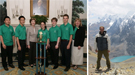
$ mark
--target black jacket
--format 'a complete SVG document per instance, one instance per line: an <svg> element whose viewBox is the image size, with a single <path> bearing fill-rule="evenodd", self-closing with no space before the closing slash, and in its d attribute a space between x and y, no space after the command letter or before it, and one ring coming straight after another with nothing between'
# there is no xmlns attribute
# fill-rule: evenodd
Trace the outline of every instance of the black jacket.
<svg viewBox="0 0 135 75"><path fill-rule="evenodd" d="M110 40L108 36L108 33L107 35L105 30L102 35L100 32L96 35L95 42L95 50L98 50L96 49L101 50L110 50Z"/></svg>
<svg viewBox="0 0 135 75"><path fill-rule="evenodd" d="M78 28L75 34L75 39L73 39L74 41L74 46L79 46L83 47L83 45L85 37L85 31L84 27L79 27L79 30ZM75 29L75 27L72 28Z"/></svg>

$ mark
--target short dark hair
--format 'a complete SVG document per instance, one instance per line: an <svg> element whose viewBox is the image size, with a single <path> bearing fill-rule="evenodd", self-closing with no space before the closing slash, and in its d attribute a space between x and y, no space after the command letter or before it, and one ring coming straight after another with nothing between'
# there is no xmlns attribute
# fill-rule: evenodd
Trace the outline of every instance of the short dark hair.
<svg viewBox="0 0 135 75"><path fill-rule="evenodd" d="M31 18L29 21L31 25L31 21L34 20L36 23L36 19L35 18Z"/></svg>
<svg viewBox="0 0 135 75"><path fill-rule="evenodd" d="M24 16L21 16L17 19L20 20L22 18L26 19L25 18Z"/></svg>
<svg viewBox="0 0 135 75"><path fill-rule="evenodd" d="M54 19L57 23L58 19L55 17L51 19L51 23Z"/></svg>
<svg viewBox="0 0 135 75"><path fill-rule="evenodd" d="M4 22L6 18L10 18L9 19L11 18L9 16L5 16L4 18Z"/></svg>
<svg viewBox="0 0 135 75"><path fill-rule="evenodd" d="M104 30L106 28L102 26L101 26L98 28L101 29L101 27L103 27Z"/></svg>
<svg viewBox="0 0 135 75"><path fill-rule="evenodd" d="M63 19L65 15L66 16L69 18L69 15L68 14L64 14L63 17Z"/></svg>

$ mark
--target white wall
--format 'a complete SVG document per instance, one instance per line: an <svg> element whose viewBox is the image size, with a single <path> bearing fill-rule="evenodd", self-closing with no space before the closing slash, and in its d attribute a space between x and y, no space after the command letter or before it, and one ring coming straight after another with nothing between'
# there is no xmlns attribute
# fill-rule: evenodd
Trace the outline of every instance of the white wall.
<svg viewBox="0 0 135 75"><path fill-rule="evenodd" d="M9 17L10 15L11 20L11 24L14 28L14 30L19 23L18 20L18 18L14 19L12 17L12 8L15 8L15 4L19 5L19 8L23 8L23 14L26 18L26 20L25 24L26 28L30 26L29 24L30 14L30 0L7 0L7 13ZM64 8L69 10L67 11L69 12L67 12L69 16L69 23L71 23L72 13L72 0L49 0L49 19L47 25L48 30L51 26L51 18L56 17L57 17L57 10L62 8L61 7L63 4L64 6ZM87 40L85 40L84 45L85 45L84 48L84 53L87 53ZM62 24L63 23L62 18L58 20L58 26ZM16 53L17 52L17 48L15 45L15 49L14 47L13 53ZM1 50L0 52L1 54Z"/></svg>
<svg viewBox="0 0 135 75"><path fill-rule="evenodd" d="M29 24L30 14L30 0L7 0L7 15L10 16L11 20L11 24L14 28L14 30L19 23L18 18L12 18L12 8L15 8L15 5L19 5L20 6L18 7L23 9L23 15L24 15L26 19L25 24L26 28L30 26ZM57 17L57 10L62 8L61 7L63 4L64 6L64 8L69 10L67 11L69 12L67 12L69 16L69 23L71 23L72 13L72 0L49 0L49 16L47 24L47 26L48 30L51 26L51 18L56 17ZM58 20L58 24L57 22L58 26L62 24L63 22L62 18L61 18L59 19ZM17 52L17 48L16 45L13 51L13 53L16 53ZM37 26L39 27L38 24ZM1 54L1 50L0 52Z"/></svg>
<svg viewBox="0 0 135 75"><path fill-rule="evenodd" d="M29 24L30 14L30 0L7 0L7 10L8 14L7 12L8 16L12 17L11 18L11 25L14 24L12 25L19 24L18 19L19 18L13 19L12 16L12 8L15 8L15 5L19 5L19 8L23 8L23 14L26 18L26 23L24 24ZM56 17L57 17L57 10L62 8L61 7L63 4L64 6L64 8L68 10L67 12L70 18L69 17L69 21L71 24L72 10L72 0L49 0L49 18L47 19L49 19L47 23L47 25L50 25L51 23L51 18ZM58 24L62 24L63 23L62 18L58 20Z"/></svg>

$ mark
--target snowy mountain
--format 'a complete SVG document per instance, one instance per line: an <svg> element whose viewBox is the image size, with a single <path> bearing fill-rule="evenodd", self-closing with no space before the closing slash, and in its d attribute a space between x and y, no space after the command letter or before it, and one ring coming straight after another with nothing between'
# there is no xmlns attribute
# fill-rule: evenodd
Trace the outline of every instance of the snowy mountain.
<svg viewBox="0 0 135 75"><path fill-rule="evenodd" d="M104 26L106 29L106 30L110 37L111 41L111 45L112 49L111 47L110 57L112 58L117 56L126 55L135 55L135 14L131 14L133 15L127 17L127 15L123 18L121 18L116 15L110 15L112 16L104 15L106 16L102 18L99 20L101 21L91 25L89 29L91 30L89 30L90 34L89 32L90 36L90 41L89 41L91 46L93 47L94 45L93 43L95 42L93 41L95 37L94 36L99 32L99 28L100 26Z"/></svg>

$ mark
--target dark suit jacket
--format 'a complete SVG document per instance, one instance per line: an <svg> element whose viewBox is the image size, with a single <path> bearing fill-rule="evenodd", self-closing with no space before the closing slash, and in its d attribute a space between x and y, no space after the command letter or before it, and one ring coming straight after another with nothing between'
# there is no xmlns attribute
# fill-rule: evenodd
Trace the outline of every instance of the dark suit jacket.
<svg viewBox="0 0 135 75"><path fill-rule="evenodd" d="M78 28L75 34L75 39L73 39L74 41L74 46L79 46L83 47L83 45L85 37L85 31L84 27L79 27L79 30ZM72 28L75 29L75 27Z"/></svg>

